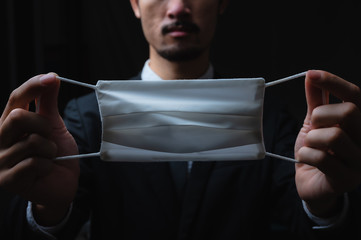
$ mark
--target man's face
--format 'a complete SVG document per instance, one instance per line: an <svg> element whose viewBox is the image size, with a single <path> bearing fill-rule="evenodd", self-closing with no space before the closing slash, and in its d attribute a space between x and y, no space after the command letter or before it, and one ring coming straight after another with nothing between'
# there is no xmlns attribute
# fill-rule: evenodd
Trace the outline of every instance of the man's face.
<svg viewBox="0 0 361 240"><path fill-rule="evenodd" d="M204 51L208 51L212 39L215 31L218 16L223 10L223 5L220 0L131 0L132 5L136 15L141 21L144 34L150 45L151 51L154 51L164 58L171 61L185 61L194 59L201 55Z"/></svg>

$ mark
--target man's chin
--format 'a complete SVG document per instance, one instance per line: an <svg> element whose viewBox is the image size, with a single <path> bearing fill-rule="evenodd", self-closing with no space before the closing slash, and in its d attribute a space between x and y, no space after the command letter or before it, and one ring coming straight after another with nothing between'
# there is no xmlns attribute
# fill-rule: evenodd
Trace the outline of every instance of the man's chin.
<svg viewBox="0 0 361 240"><path fill-rule="evenodd" d="M168 61L179 62L190 61L198 58L203 52L203 50L199 48L189 48L187 49L173 49L161 50L157 51L159 55L168 60Z"/></svg>

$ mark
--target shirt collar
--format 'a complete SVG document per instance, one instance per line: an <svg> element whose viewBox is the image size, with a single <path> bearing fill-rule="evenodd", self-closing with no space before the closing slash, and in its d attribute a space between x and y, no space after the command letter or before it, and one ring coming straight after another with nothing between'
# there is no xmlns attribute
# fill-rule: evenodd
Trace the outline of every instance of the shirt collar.
<svg viewBox="0 0 361 240"><path fill-rule="evenodd" d="M147 81L157 81L164 80L159 76L150 68L149 64L150 60L149 59L145 62L141 75L141 79ZM214 77L214 73L212 64L209 64L209 66L207 70L199 79L213 79Z"/></svg>

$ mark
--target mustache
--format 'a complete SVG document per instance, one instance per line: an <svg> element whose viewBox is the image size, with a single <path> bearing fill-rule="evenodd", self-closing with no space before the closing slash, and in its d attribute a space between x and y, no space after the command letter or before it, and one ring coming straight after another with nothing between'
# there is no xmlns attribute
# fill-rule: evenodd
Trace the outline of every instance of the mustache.
<svg viewBox="0 0 361 240"><path fill-rule="evenodd" d="M179 28L183 30L185 30L189 32L199 33L200 31L200 30L199 26L194 23L187 21L179 21L181 20L174 22L166 25L162 27L162 34L164 35L174 30Z"/></svg>

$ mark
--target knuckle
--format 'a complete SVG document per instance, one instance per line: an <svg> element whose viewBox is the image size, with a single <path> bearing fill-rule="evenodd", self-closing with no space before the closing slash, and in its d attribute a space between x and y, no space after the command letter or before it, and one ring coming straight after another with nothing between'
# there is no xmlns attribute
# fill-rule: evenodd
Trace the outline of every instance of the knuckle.
<svg viewBox="0 0 361 240"><path fill-rule="evenodd" d="M36 167L39 163L39 159L36 157L32 157L27 159L28 163L28 167L31 168Z"/></svg>
<svg viewBox="0 0 361 240"><path fill-rule="evenodd" d="M0 132L0 144L1 144L6 141L9 134L12 134L13 130L18 129L16 128L21 128L23 125L26 113L25 112L23 109L20 109L16 108L11 111L7 117L6 122L8 123L5 125L1 125Z"/></svg>
<svg viewBox="0 0 361 240"><path fill-rule="evenodd" d="M53 158L56 157L57 151L57 145L53 142L37 134L32 134L30 135L29 135L25 143L25 144L24 148L29 152L30 156L40 156L49 158ZM32 160L30 161L34 161L36 160Z"/></svg>
<svg viewBox="0 0 361 240"><path fill-rule="evenodd" d="M322 106L318 107L315 107L317 108L313 109L311 117L311 121L313 125L317 126L321 124L322 123L322 119L324 116L324 111L322 110Z"/></svg>
<svg viewBox="0 0 361 240"><path fill-rule="evenodd" d="M27 168L32 172L36 172L37 177L38 176L42 176L40 175L44 174L48 173L49 168L51 168L52 163L46 159L45 158L37 157L31 157L33 158L29 158L27 164Z"/></svg>
<svg viewBox="0 0 361 240"><path fill-rule="evenodd" d="M317 155L314 158L315 165L319 167L323 166L327 161L328 157L327 153L323 151L319 151L318 153L317 151Z"/></svg>
<svg viewBox="0 0 361 240"><path fill-rule="evenodd" d="M9 162L8 155L9 155L7 150L1 150L0 153L0 172L4 170L6 167L8 160Z"/></svg>
<svg viewBox="0 0 361 240"><path fill-rule="evenodd" d="M334 146L338 144L342 144L344 136L344 134L343 130L337 127L332 127L334 128L330 128L329 135L329 140L328 147L332 148Z"/></svg>
<svg viewBox="0 0 361 240"><path fill-rule="evenodd" d="M305 138L304 142L306 146L307 146L311 145L314 140L318 135L318 131L316 130L312 130L308 132Z"/></svg>
<svg viewBox="0 0 361 240"><path fill-rule="evenodd" d="M359 98L361 98L361 90L358 86L353 84L351 87L351 91L354 97Z"/></svg>
<svg viewBox="0 0 361 240"><path fill-rule="evenodd" d="M10 94L8 101L8 104L11 106L17 105L16 104L18 101L20 97L20 94L18 93L18 89L14 89L16 90L13 90Z"/></svg>
<svg viewBox="0 0 361 240"><path fill-rule="evenodd" d="M15 126L17 126L23 122L26 117L26 115L27 111L24 110L19 108L16 108L11 111L8 116L9 119L11 124Z"/></svg>
<svg viewBox="0 0 361 240"><path fill-rule="evenodd" d="M304 147L300 148L297 154L298 158L298 160L300 160L304 159L305 156L307 156L309 151L308 152L308 147Z"/></svg>
<svg viewBox="0 0 361 240"><path fill-rule="evenodd" d="M39 148L39 147L42 143L41 138L39 135L35 134L30 134L32 135L29 135L25 143L25 148L33 152L34 151Z"/></svg>
<svg viewBox="0 0 361 240"><path fill-rule="evenodd" d="M297 156L299 161L315 166L319 166L323 164L322 163L326 161L328 156L327 156L326 152L322 151L307 147L302 147L298 152Z"/></svg>
<svg viewBox="0 0 361 240"><path fill-rule="evenodd" d="M350 101L356 103L357 106L361 108L361 91L360 87L354 84L352 84L349 91L350 97Z"/></svg>
<svg viewBox="0 0 361 240"><path fill-rule="evenodd" d="M359 111L358 107L353 103L349 102L345 102L343 105L344 113L344 119L349 119L354 118L354 117Z"/></svg>

